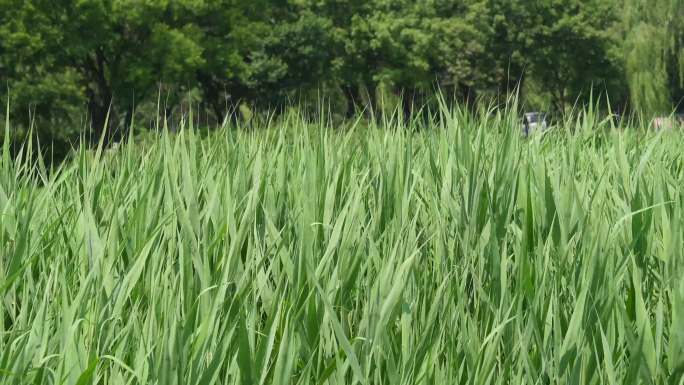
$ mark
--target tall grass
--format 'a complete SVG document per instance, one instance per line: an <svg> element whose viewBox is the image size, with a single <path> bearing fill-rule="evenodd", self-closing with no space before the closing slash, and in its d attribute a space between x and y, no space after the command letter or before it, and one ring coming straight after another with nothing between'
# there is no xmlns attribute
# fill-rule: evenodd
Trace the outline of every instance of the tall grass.
<svg viewBox="0 0 684 385"><path fill-rule="evenodd" d="M339 130L290 116L253 130L220 130L201 140L189 122L178 134L163 133L146 145L127 144L114 151L80 149L70 162L51 172L26 149L14 160L5 146L0 171L0 377L2 383L101 384L681 384L684 373L684 139L678 132L654 136L611 128L589 111L565 122L551 135L522 139L515 118L500 112L474 118L464 112L441 110L430 124L388 117L381 128L359 121L354 128Z"/></svg>

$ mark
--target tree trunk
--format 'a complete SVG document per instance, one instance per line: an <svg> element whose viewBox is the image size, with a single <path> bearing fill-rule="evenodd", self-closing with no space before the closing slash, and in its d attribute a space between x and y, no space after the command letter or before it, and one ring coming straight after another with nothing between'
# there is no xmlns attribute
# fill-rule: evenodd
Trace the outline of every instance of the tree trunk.
<svg viewBox="0 0 684 385"><path fill-rule="evenodd" d="M226 109L225 100L221 99L220 87L210 74L207 74L203 72L198 72L197 75L205 100L209 105L218 124L222 124L226 117L227 112Z"/></svg>
<svg viewBox="0 0 684 385"><path fill-rule="evenodd" d="M425 100L425 93L420 88L412 87L403 91L402 98L401 97L403 114L406 122L410 121L411 119L416 117L416 114L419 114L424 106Z"/></svg>
<svg viewBox="0 0 684 385"><path fill-rule="evenodd" d="M131 131L130 130L133 125L134 115L134 109L132 106L128 106L123 114L123 118L122 125L127 131Z"/></svg>
<svg viewBox="0 0 684 385"><path fill-rule="evenodd" d="M91 143L98 143L102 137L106 147L114 138L115 134L113 131L114 126L110 107L111 107L113 93L110 85L106 78L104 54L100 48L96 49L94 57L90 57L85 64L85 71L89 78L90 86L87 92L88 102L88 110L92 128Z"/></svg>
<svg viewBox="0 0 684 385"><path fill-rule="evenodd" d="M415 89L411 88L409 89L402 90L400 95L404 122L410 121L412 115L413 115L415 99Z"/></svg>
<svg viewBox="0 0 684 385"><path fill-rule="evenodd" d="M96 96L94 92L90 91L88 98L88 110L92 128L90 140L92 145L98 143L103 136L104 144L108 145L112 139L113 134L110 129L112 125L108 118L109 106L104 104L100 97Z"/></svg>
<svg viewBox="0 0 684 385"><path fill-rule="evenodd" d="M361 93L359 91L359 86L355 85L348 84L343 86L342 88L346 102L346 118L351 119L355 117L357 112L357 106L362 103Z"/></svg>

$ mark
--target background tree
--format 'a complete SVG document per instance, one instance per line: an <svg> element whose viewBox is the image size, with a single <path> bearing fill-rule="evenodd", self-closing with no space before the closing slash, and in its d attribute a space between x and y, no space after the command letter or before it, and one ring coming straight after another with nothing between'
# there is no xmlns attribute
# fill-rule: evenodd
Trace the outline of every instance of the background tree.
<svg viewBox="0 0 684 385"><path fill-rule="evenodd" d="M274 80L285 75L286 69L280 61L267 55L265 48L270 33L268 21L264 11L269 5L269 1L257 0L250 2L238 2L230 0L222 0L203 4L187 13L190 20L197 24L200 33L200 44L203 48L203 62L196 72L198 85L202 92L206 104L210 107L216 118L220 120L242 100L256 99L255 78L257 73L270 73Z"/></svg>
<svg viewBox="0 0 684 385"><path fill-rule="evenodd" d="M561 113L575 103L588 103L591 94L607 94L613 102L650 114L667 112L680 104L684 91L684 0L379 0L168 0L144 2L133 0L0 0L0 97L11 91L12 122L23 131L32 124L44 141L59 142L61 147L76 139L87 122L92 128L93 139L104 133L113 140L137 118L158 119L157 102L161 96L162 117L180 113L185 100L189 100L215 123L244 103L256 109L282 111L284 107L311 97L325 97L341 115L353 116L360 106L378 110L378 101L403 96L405 114L411 114L412 106L430 102L437 87L454 102L471 103L480 97L504 99L519 88L522 99L531 109L549 106Z"/></svg>
<svg viewBox="0 0 684 385"><path fill-rule="evenodd" d="M534 47L530 47L530 63L533 74L549 92L553 106L560 112L577 101L586 100L592 91L612 90L616 80L621 78L618 64L619 58L614 56L616 40L614 39L618 20L618 11L614 3L603 0L553 0L539 3L537 10L539 21L535 26L533 39Z"/></svg>
<svg viewBox="0 0 684 385"><path fill-rule="evenodd" d="M375 75L375 80L394 89L396 93L403 93L404 109L407 114L412 105L423 103L427 94L435 94L435 84L439 84L448 95L456 94L464 101L474 98L480 72L475 64L484 51L484 36L478 28L475 14L481 10L477 1L452 2L440 1L383 1L372 16L373 36L371 43L378 52L378 57L382 58L380 67Z"/></svg>
<svg viewBox="0 0 684 385"><path fill-rule="evenodd" d="M326 68L320 77L326 79L329 89L339 90L344 101L342 107L348 116L355 114L357 108L367 103L373 108L377 83L374 76L381 63L379 53L372 45L373 33L373 27L370 19L378 5L377 0L304 0L296 2L301 5L300 12L310 15L314 15L326 21L319 21L319 25L323 26L321 38L327 44L323 47L315 47L326 51L326 55L319 56L319 62Z"/></svg>
<svg viewBox="0 0 684 385"><path fill-rule="evenodd" d="M124 0L47 1L43 0L21 1L5 0L3 8L2 53L3 70L11 84L16 99L13 105L30 106L41 116L60 116L60 111L76 108L84 101L95 138L104 131L109 140L117 136L117 125L130 118L134 104L156 90L160 82L172 85L181 91L197 67L202 64L201 47L195 42L196 28L191 24L173 25L173 9L168 2L143 2ZM181 10L184 3L174 2L174 7ZM56 99L62 101L51 106Z"/></svg>
<svg viewBox="0 0 684 385"><path fill-rule="evenodd" d="M82 107L85 99L80 82L80 75L74 68L61 65L49 42L60 39L62 33L55 25L51 26L49 16L42 12L37 12L32 3L19 0L0 0L0 89L0 94L3 98L3 109L9 99L11 110L3 112L11 115L16 127L15 136L19 138L23 136L29 125L33 125L43 143L53 143L58 152L56 156L63 156L70 146L69 141L78 136L78 127L73 126L83 115Z"/></svg>
<svg viewBox="0 0 684 385"><path fill-rule="evenodd" d="M626 0L623 7L624 35L623 55L631 100L637 110L647 113L670 113L674 105L680 107L684 94L684 0Z"/></svg>

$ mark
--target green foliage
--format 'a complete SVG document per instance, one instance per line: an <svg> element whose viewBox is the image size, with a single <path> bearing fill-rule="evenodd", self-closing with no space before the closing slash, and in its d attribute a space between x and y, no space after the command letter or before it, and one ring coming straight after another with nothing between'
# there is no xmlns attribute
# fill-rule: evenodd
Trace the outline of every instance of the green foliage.
<svg viewBox="0 0 684 385"><path fill-rule="evenodd" d="M635 106L644 112L653 113L670 113L673 105L681 104L684 93L684 27L684 2L680 0L656 0L652 1L630 0L624 8L624 17L626 26L624 54L630 88L630 95Z"/></svg>
<svg viewBox="0 0 684 385"><path fill-rule="evenodd" d="M171 8L168 2L108 1L93 0L81 1L25 1L3 0L1 17L3 21L2 68L7 70L8 85L18 100L11 105L21 108L31 107L42 118L54 119L62 117L61 112L86 105L96 136L106 127L107 115L111 112L110 125L114 126L118 119L129 115L136 101L152 95L160 81L181 88L191 80L187 77L202 63L201 49L194 40L196 29L193 25L172 25L173 20L164 19ZM63 123L72 126L77 121L66 119Z"/></svg>
<svg viewBox="0 0 684 385"><path fill-rule="evenodd" d="M532 8L531 23L526 23L527 32L530 36L530 43L526 47L531 74L551 96L551 101L557 111L563 111L578 101L588 100L592 92L606 92L618 100L625 87L620 85L623 80L620 66L620 57L616 55L618 42L615 38L619 21L617 3L603 0L554 0L535 3Z"/></svg>
<svg viewBox="0 0 684 385"><path fill-rule="evenodd" d="M385 128L360 126L343 132L287 114L254 132L221 130L202 140L190 126L175 135L163 132L143 143L127 143L111 150L81 148L73 159L51 174L24 149L25 157L14 160L3 149L0 177L0 381L10 383L75 384L457 384L678 384L683 375L684 253L684 173L681 135L647 136L608 130L590 109L548 135L523 141L517 134L517 117L499 113L472 117L462 111L444 109L428 127L402 126L400 115Z"/></svg>
<svg viewBox="0 0 684 385"><path fill-rule="evenodd" d="M529 107L549 106L563 114L576 104L589 105L593 96L608 96L618 110L631 109L649 114L670 112L684 97L684 14L682 0L533 0L390 0L226 0L212 1L190 0L141 1L123 0L0 0L0 95L5 97L10 89L13 121L24 130L32 124L44 138L76 141L78 133L90 124L93 144L104 132L107 141L118 139L138 119L150 120L181 115L189 108L183 102L200 104L207 121L222 122L227 115L235 119L238 105L247 104L258 110L284 111L285 107L303 100L326 98L335 110L352 118L360 106L375 110L389 100L402 101L406 117L415 105L436 107L435 89L440 89L450 102L472 103L479 98L506 100L516 91Z"/></svg>

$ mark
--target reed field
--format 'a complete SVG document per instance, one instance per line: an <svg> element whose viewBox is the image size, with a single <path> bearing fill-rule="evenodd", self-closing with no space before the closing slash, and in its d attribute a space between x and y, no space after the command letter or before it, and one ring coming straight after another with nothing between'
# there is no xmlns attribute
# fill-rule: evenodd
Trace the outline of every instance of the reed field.
<svg viewBox="0 0 684 385"><path fill-rule="evenodd" d="M463 111L443 109L431 119L404 121L400 115L370 122L364 118L346 127L308 121L294 114L240 128L221 128L201 135L190 120L176 133L160 130L143 141L129 141L113 149L76 149L70 159L56 168L46 167L37 147L29 144L13 157L5 140L0 167L0 383L69 384L291 384L295 385L372 384L684 384L684 134L675 131L655 134L639 127L618 127L589 110L567 119L545 134L523 139L517 118L495 110L475 116Z"/></svg>

